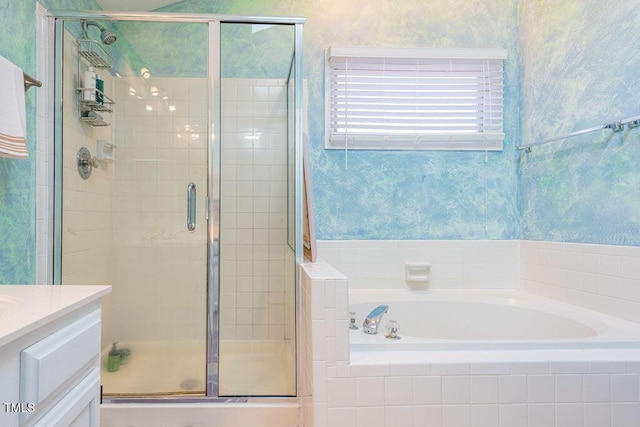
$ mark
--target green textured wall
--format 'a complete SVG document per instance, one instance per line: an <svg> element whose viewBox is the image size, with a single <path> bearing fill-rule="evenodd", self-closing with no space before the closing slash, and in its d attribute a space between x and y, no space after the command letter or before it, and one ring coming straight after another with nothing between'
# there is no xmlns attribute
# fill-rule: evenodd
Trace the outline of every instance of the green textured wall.
<svg viewBox="0 0 640 427"><path fill-rule="evenodd" d="M34 282L35 268L35 156L33 153L35 145L35 90L31 89L26 95L27 111L27 119L28 145L30 156L27 160L19 159L0 158L0 283L30 283ZM12 0L0 3L0 22L5 24L0 26L0 54L20 67L26 72L33 75L35 71L35 21L34 17L35 7L35 0Z"/></svg>
<svg viewBox="0 0 640 427"><path fill-rule="evenodd" d="M33 283L35 279L35 157L35 102L38 89L32 89L27 92L26 99L28 146L30 157L26 159L10 159L0 157L0 284L18 283ZM30 74L35 76L35 57L36 21L35 16L36 0L3 0L0 5L0 54ZM92 0L81 1L65 0L51 0L42 2L47 8L92 9L98 8Z"/></svg>

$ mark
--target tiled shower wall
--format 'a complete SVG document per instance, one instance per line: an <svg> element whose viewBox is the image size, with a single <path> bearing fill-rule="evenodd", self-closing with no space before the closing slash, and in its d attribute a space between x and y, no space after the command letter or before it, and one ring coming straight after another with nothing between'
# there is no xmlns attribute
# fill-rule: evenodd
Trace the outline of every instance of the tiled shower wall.
<svg viewBox="0 0 640 427"><path fill-rule="evenodd" d="M293 319L292 314L286 315L285 301L293 304L292 294L285 291L286 276L291 278L294 270L292 261L287 262L288 253L286 212L287 204L286 160L287 156L287 104L285 80L269 79L223 79L221 91L222 108L221 197L221 318L220 337L224 339L283 340L287 332L285 318Z"/></svg>
<svg viewBox="0 0 640 427"><path fill-rule="evenodd" d="M103 113L113 126L93 128L75 121L65 122L65 146L86 145L96 156L96 139L103 139L116 144L114 163L101 163L89 180L82 181L75 170L75 155L65 157L66 184L72 182L64 195L67 223L79 225L65 228L64 282L114 284L112 297L119 312L104 324L114 324L114 334L105 334L105 340L196 340L204 337L205 301L206 232L203 212L207 173L206 140L206 79L152 78L146 81L123 78L105 81L106 92L116 101L114 114ZM283 80L224 79L223 88L223 130L221 192L221 284L221 337L228 339L283 339L293 337L294 293L285 291L293 282L293 255L286 243L286 96ZM192 180L198 187L198 219L195 233L186 232L186 186ZM66 85L70 99L75 99L75 74ZM66 69L76 70L76 57L69 57ZM159 89L157 98L150 94L151 86ZM66 117L77 117L75 111L67 111ZM76 104L66 103L66 108L74 109Z"/></svg>
<svg viewBox="0 0 640 427"><path fill-rule="evenodd" d="M110 138L111 127L94 127L79 121L79 103L76 88L81 84L78 79L78 57L75 39L67 32L65 36L64 81L64 102L63 143L63 178L65 185L63 191L63 228L62 232L63 248L63 272L65 284L107 284L111 282L111 217L114 171L113 164L99 163L89 179L85 180L78 173L76 158L78 150L84 146L95 156L97 139ZM104 72L106 90L112 89L112 77ZM80 65L80 74L87 68L86 63ZM107 113L105 119L110 120Z"/></svg>
<svg viewBox="0 0 640 427"><path fill-rule="evenodd" d="M206 223L204 213L207 177L207 121L206 78L155 78L144 80L137 78L116 79L115 105L117 121L115 128L115 187L113 209L114 277L112 294L116 311L113 316L114 340L131 341L201 341L205 337L206 301ZM189 181L197 184L197 208L196 231L188 232L186 226L186 191ZM151 93L152 86L158 89L157 97Z"/></svg>
<svg viewBox="0 0 640 427"><path fill-rule="evenodd" d="M81 284L95 284L100 285L111 284L113 275L112 230L112 196L114 188L114 165L100 162L93 170L90 179L84 180L78 173L76 157L79 148L86 147L95 157L98 139L110 139L113 127L94 127L80 121L77 89L81 83L78 78L78 72L83 73L87 66L84 62L79 67L76 41L69 33L65 32L64 82L63 127L63 175L64 187L63 191L62 244L62 283L66 285ZM108 72L101 73L105 83L105 91L108 96L113 96L113 79ZM107 295L104 300L103 311L107 316L111 308L111 296ZM110 326L109 322L103 322L103 337L109 337ZM104 118L109 121L113 119L109 113L104 113Z"/></svg>

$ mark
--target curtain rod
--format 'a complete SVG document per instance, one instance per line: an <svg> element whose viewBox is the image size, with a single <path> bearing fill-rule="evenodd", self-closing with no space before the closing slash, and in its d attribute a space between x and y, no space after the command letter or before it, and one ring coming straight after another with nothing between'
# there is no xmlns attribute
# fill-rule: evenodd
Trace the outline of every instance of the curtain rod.
<svg viewBox="0 0 640 427"><path fill-rule="evenodd" d="M526 152L530 152L532 147L544 145L556 141L569 138L580 135L604 129L612 129L613 132L618 132L623 130L625 125L627 125L629 129L635 128L640 126L640 116L636 116L597 126L576 131L570 133L562 136L544 139L544 140L520 146L517 150L525 150Z"/></svg>
<svg viewBox="0 0 640 427"><path fill-rule="evenodd" d="M38 80L28 74L24 72L23 73L24 81L24 85L25 91L26 91L33 86L37 87L41 87L42 85L41 81Z"/></svg>

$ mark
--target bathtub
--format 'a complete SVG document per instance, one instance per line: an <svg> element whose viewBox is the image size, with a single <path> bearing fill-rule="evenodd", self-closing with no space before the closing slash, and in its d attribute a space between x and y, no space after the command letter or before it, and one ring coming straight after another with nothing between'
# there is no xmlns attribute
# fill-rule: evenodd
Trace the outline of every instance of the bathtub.
<svg viewBox="0 0 640 427"><path fill-rule="evenodd" d="M349 295L349 310L355 313L356 324L360 329L349 331L350 351L486 350L501 349L581 349L640 348L640 325L556 301L516 291L423 291L419 292L407 290L350 290ZM389 309L382 319L376 335L364 334L362 326L363 320L372 309L381 304L388 305ZM398 321L400 340L387 339L386 325L391 320Z"/></svg>

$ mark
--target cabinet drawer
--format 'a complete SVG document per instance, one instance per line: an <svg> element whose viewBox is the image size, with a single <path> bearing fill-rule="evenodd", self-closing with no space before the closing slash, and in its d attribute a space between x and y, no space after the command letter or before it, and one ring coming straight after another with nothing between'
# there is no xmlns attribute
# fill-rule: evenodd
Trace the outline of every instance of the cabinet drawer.
<svg viewBox="0 0 640 427"><path fill-rule="evenodd" d="M21 367L20 398L21 402L34 403L37 409L39 404L51 396L69 381L77 380L80 375L92 368L99 365L100 341L100 311L96 310L27 348L21 352Z"/></svg>
<svg viewBox="0 0 640 427"><path fill-rule="evenodd" d="M99 427L99 421L100 379L100 373L99 368L94 368L78 385L67 394L50 410L39 420L35 423L33 427Z"/></svg>

